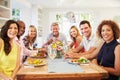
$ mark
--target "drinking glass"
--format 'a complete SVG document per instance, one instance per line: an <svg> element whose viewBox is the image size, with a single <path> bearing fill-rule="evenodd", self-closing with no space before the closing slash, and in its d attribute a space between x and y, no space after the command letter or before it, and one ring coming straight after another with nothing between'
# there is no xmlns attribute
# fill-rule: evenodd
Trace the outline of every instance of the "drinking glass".
<svg viewBox="0 0 120 80"><path fill-rule="evenodd" d="M51 60L54 60L56 56L57 51L55 51L57 50L50 47L52 46L48 46L48 55Z"/></svg>

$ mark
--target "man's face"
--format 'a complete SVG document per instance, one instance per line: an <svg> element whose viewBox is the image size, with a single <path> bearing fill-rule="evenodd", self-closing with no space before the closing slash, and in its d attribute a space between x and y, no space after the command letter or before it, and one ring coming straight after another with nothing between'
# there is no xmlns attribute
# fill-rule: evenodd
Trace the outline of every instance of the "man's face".
<svg viewBox="0 0 120 80"><path fill-rule="evenodd" d="M22 36L24 34L25 30L25 24L23 23L19 23L20 27L19 26L19 31L18 35Z"/></svg>
<svg viewBox="0 0 120 80"><path fill-rule="evenodd" d="M80 26L80 30L83 36L86 36L84 37L89 38L91 34L92 31L90 26L86 23L81 25Z"/></svg>
<svg viewBox="0 0 120 80"><path fill-rule="evenodd" d="M56 26L52 26L51 28L51 32L52 31L54 36L57 36L59 33L59 28L56 24Z"/></svg>

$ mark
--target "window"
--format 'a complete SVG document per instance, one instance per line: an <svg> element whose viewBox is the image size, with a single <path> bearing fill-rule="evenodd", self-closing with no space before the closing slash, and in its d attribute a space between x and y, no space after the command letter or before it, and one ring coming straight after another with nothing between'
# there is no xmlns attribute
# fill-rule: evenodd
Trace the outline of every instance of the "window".
<svg viewBox="0 0 120 80"><path fill-rule="evenodd" d="M71 41L70 37L69 32L70 27L73 25L77 26L79 30L79 25L80 21L85 20L91 21L90 22L92 26L94 23L94 19L92 14L90 13L86 13L82 12L84 13L77 12L73 13L73 12L64 13L60 12L52 12L50 16L52 16L50 18L50 20L54 20L58 22L60 27L60 32L64 33L67 37L67 40L70 41ZM51 19L52 18L57 18L55 19Z"/></svg>

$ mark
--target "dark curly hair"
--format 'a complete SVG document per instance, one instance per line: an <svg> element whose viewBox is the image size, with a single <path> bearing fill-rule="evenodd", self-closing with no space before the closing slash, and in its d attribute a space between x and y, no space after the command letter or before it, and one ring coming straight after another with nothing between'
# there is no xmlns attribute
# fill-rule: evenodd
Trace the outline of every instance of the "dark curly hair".
<svg viewBox="0 0 120 80"><path fill-rule="evenodd" d="M17 22L13 20L10 20L6 21L6 22L1 29L0 36L3 40L4 42L4 50L6 55L10 55L9 54L12 48L11 47L10 42L9 44L10 39L7 34L8 28L9 30L10 25L15 23L17 25L18 29L19 32L19 26Z"/></svg>
<svg viewBox="0 0 120 80"><path fill-rule="evenodd" d="M99 30L97 32L99 37L103 38L102 37L101 32L103 26L106 25L110 26L112 30L114 35L114 39L118 39L120 36L120 31L119 27L117 23L111 20L103 20L99 25L97 30Z"/></svg>

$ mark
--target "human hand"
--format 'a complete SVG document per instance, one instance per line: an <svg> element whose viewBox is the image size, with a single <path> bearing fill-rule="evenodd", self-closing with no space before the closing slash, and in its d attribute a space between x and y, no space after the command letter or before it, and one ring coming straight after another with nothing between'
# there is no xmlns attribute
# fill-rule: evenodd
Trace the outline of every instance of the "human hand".
<svg viewBox="0 0 120 80"><path fill-rule="evenodd" d="M70 58L70 54L66 53L65 52L64 57L65 59Z"/></svg>
<svg viewBox="0 0 120 80"><path fill-rule="evenodd" d="M9 78L9 80L15 80L13 78Z"/></svg>
<svg viewBox="0 0 120 80"><path fill-rule="evenodd" d="M53 39L50 39L47 43L48 45L52 43L53 41Z"/></svg>
<svg viewBox="0 0 120 80"><path fill-rule="evenodd" d="M78 53L74 53L70 54L67 53L63 55L65 56L63 57L67 58L71 58L78 59L79 58L79 54Z"/></svg>
<svg viewBox="0 0 120 80"><path fill-rule="evenodd" d="M5 77L0 80L14 80L11 78Z"/></svg>

